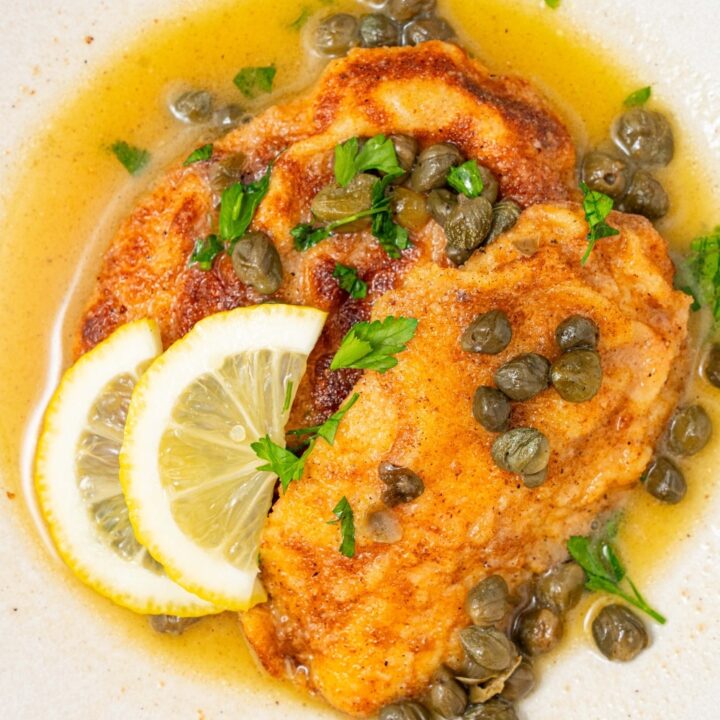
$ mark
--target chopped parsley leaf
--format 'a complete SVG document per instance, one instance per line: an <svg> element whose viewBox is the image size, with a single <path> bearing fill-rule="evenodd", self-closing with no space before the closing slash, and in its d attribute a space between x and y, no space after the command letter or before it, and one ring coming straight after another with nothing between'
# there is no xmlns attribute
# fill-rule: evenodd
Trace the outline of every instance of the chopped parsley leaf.
<svg viewBox="0 0 720 720"><path fill-rule="evenodd" d="M344 495L332 511L336 519L328 522L328 524L339 524L341 531L341 543L339 550L344 557L353 558L356 550L355 537L354 515L351 507L347 499Z"/></svg>
<svg viewBox="0 0 720 720"><path fill-rule="evenodd" d="M362 299L366 297L368 288L367 283L360 278L356 269L339 263L336 263L333 273L333 278L337 279L340 288L349 293L352 298L357 299Z"/></svg>
<svg viewBox="0 0 720 720"><path fill-rule="evenodd" d="M234 78L234 83L244 96L250 99L255 98L262 94L268 93L272 91L273 84L277 71L275 64L262 67L247 67L240 70Z"/></svg>
<svg viewBox="0 0 720 720"><path fill-rule="evenodd" d="M150 161L151 155L148 151L131 145L124 141L117 141L110 146L111 151L131 175L136 175L140 173Z"/></svg>
<svg viewBox="0 0 720 720"><path fill-rule="evenodd" d="M651 607L643 597L630 579L611 542L616 532L616 524L610 523L598 537L572 536L566 544L570 554L583 569L587 576L586 588L591 591L598 591L617 596L644 612L661 624L666 622L665 617ZM620 586L624 579L629 586L628 590Z"/></svg>
<svg viewBox="0 0 720 720"><path fill-rule="evenodd" d="M186 159L183 164L183 166L188 166L198 162L209 160L211 158L213 151L213 144L209 143L198 148L191 153Z"/></svg>
<svg viewBox="0 0 720 720"><path fill-rule="evenodd" d="M475 198L480 196L484 188L484 184L476 161L472 160L466 162L459 166L451 168L448 174L447 181L450 186L458 192L463 194L469 198Z"/></svg>
<svg viewBox="0 0 720 720"><path fill-rule="evenodd" d="M625 98L623 105L629 108L643 105L650 99L652 92L651 86L646 86L633 92Z"/></svg>
<svg viewBox="0 0 720 720"><path fill-rule="evenodd" d="M188 261L188 266L197 266L200 270L207 271L211 269L215 259L224 249L224 244L214 233L204 238L198 238L195 243L194 247Z"/></svg>
<svg viewBox="0 0 720 720"><path fill-rule="evenodd" d="M267 463L258 467L259 471L271 472L278 476L284 491L286 491L291 483L301 478L307 458L315 442L312 443L299 458L290 451L274 442L267 434L266 436L251 444L251 448L259 459L267 461Z"/></svg>
<svg viewBox="0 0 720 720"><path fill-rule="evenodd" d="M557 9L559 7L561 0L545 0L546 5L551 8L553 9Z"/></svg>
<svg viewBox="0 0 720 720"><path fill-rule="evenodd" d="M244 235L251 223L258 206L268 192L272 168L272 164L260 180L246 185L242 183L234 183L224 190L221 200L219 219L219 235L224 240L231 243Z"/></svg>
<svg viewBox="0 0 720 720"><path fill-rule="evenodd" d="M583 207L589 227L587 238L588 245L580 264L585 265L597 241L602 238L619 235L619 231L607 224L605 220L612 210L614 204L612 198L598 191L591 191L585 183L581 181L580 186L584 196Z"/></svg>
<svg viewBox="0 0 720 720"><path fill-rule="evenodd" d="M373 170L379 171L389 175L399 176L404 172L399 165L394 145L390 139L381 134L370 138L360 150L358 137L354 137L335 147L335 175L339 186L346 187L358 173Z"/></svg>
<svg viewBox="0 0 720 720"><path fill-rule="evenodd" d="M360 397L358 393L354 393L352 397L321 425L290 431L289 434L309 438L313 441L318 437L322 437L329 445L333 446L340 423L347 413L350 410Z"/></svg>
<svg viewBox="0 0 720 720"><path fill-rule="evenodd" d="M297 31L301 30L305 25L309 19L311 14L309 9L307 7L303 7L299 15L294 21L289 24L290 29Z"/></svg>
<svg viewBox="0 0 720 720"><path fill-rule="evenodd" d="M299 251L305 251L321 242L323 240L331 236L332 232L327 227L317 227L307 223L302 223L295 226L290 232L294 240L295 249Z"/></svg>
<svg viewBox="0 0 720 720"><path fill-rule="evenodd" d="M396 366L398 362L395 355L406 350L407 343L414 337L418 323L416 319L390 316L381 321L363 322L355 324L344 338L331 364L331 370L338 370L344 368L367 369L383 373Z"/></svg>

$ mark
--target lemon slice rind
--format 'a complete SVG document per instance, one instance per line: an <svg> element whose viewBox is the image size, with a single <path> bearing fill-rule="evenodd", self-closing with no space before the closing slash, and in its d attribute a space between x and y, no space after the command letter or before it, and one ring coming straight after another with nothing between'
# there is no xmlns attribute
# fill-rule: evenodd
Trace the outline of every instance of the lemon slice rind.
<svg viewBox="0 0 720 720"><path fill-rule="evenodd" d="M39 503L52 537L61 557L78 578L99 593L120 605L140 614L169 614L185 616L199 616L220 612L213 605L191 594L160 572L155 572L135 562L121 558L104 542L97 524L90 517L87 502L83 499L76 475L76 463L79 441L88 424L88 416L92 407L112 379L126 374L137 375L139 370L163 351L156 323L149 320L141 320L123 326L112 335L78 360L65 374L47 409L35 459L35 484Z"/></svg>
<svg viewBox="0 0 720 720"><path fill-rule="evenodd" d="M120 477L130 512L130 520L140 541L163 566L170 577L189 591L227 609L243 611L266 598L259 582L256 555L252 558L254 567L238 568L219 553L202 546L180 528L171 509L171 499L163 483L159 459L163 434L173 423L173 409L182 393L205 374L217 372L227 360L255 351L271 350L279 354L294 353L307 357L316 343L326 319L326 313L313 308L275 304L267 304L218 313L201 321L184 337L153 362L135 388L129 410L120 462ZM257 495L263 497L268 511L276 476L266 472L257 489ZM275 442L284 443L282 428L274 418ZM250 463L255 469L265 462L254 457Z"/></svg>

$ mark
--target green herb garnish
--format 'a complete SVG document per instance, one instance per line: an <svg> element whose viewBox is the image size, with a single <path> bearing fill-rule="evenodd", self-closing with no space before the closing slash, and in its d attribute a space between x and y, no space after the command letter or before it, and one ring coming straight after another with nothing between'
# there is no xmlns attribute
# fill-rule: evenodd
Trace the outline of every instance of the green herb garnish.
<svg viewBox="0 0 720 720"><path fill-rule="evenodd" d="M344 338L331 364L331 370L338 370L343 368L366 369L373 370L383 373L396 366L398 362L395 355L406 350L407 343L414 337L418 323L417 319L389 316L384 321L364 322L355 324Z"/></svg>
<svg viewBox="0 0 720 720"><path fill-rule="evenodd" d="M466 162L459 166L451 168L448 174L447 181L450 186L458 192L463 194L469 198L475 198L480 196L484 188L484 184L476 161L472 160Z"/></svg>
<svg viewBox="0 0 720 720"><path fill-rule="evenodd" d="M293 391L294 386L293 381L289 381L286 390L283 407L283 413L287 412L291 407Z"/></svg>
<svg viewBox="0 0 720 720"><path fill-rule="evenodd" d="M627 108L644 105L650 98L652 93L651 86L646 86L635 91L626 97L623 104Z"/></svg>
<svg viewBox="0 0 720 720"><path fill-rule="evenodd" d="M193 151L186 159L183 164L183 166L188 166L198 162L209 160L211 158L213 151L213 144L209 143Z"/></svg>
<svg viewBox="0 0 720 720"><path fill-rule="evenodd" d="M271 472L278 476L284 491L286 491L291 483L301 478L307 458L312 448L312 443L300 457L276 443L268 435L251 444L251 448L260 459L268 462L257 469L261 471Z"/></svg>
<svg viewBox="0 0 720 720"><path fill-rule="evenodd" d="M302 29L305 25L309 19L311 14L309 9L305 6L301 11L299 15L294 21L289 24L289 28L293 30L298 31Z"/></svg>
<svg viewBox="0 0 720 720"><path fill-rule="evenodd" d="M320 227L305 223L298 224L290 232L297 250L304 251L333 235L335 230L365 217L373 217L372 233L391 258L400 258L400 251L410 245L408 231L393 222L390 199L386 195L386 188L398 175L389 175L376 182L372 190L372 203L370 208Z"/></svg>
<svg viewBox="0 0 720 720"><path fill-rule="evenodd" d="M391 140L381 134L370 138L359 150L359 141L356 137L336 146L334 170L336 179L339 185L346 187L357 174L371 170L379 171L389 175L399 176L404 172L398 163L396 152Z"/></svg>
<svg viewBox="0 0 720 720"><path fill-rule="evenodd" d="M231 243L243 236L249 227L259 204L268 192L272 168L272 164L260 180L246 185L242 183L234 183L224 190L221 200L219 219L219 234L222 239Z"/></svg>
<svg viewBox="0 0 720 720"><path fill-rule="evenodd" d="M597 191L591 191L585 183L581 181L580 186L584 196L583 207L589 227L587 238L588 246L580 264L585 265L597 241L602 238L619 235L619 231L607 224L605 220L613 209L614 202L609 196Z"/></svg>
<svg viewBox="0 0 720 720"><path fill-rule="evenodd" d="M338 411L331 416L321 425L289 431L289 434L309 439L312 443L316 438L321 437L332 446L341 421L359 398L359 394L355 393Z"/></svg>
<svg viewBox="0 0 720 720"><path fill-rule="evenodd" d="M303 473L305 463L319 438L324 439L328 444L333 445L341 421L359 398L359 394L355 393L341 408L323 423L317 426L290 431L289 434L303 437L305 441L310 442L300 457L271 440L269 436L265 436L256 442L251 444L251 448L261 460L266 460L267 464L259 467L258 470L272 472L277 475L285 491L291 483L300 479Z"/></svg>
<svg viewBox="0 0 720 720"><path fill-rule="evenodd" d="M599 537L572 536L568 541L567 547L570 554L583 569L587 575L586 588L591 591L599 591L620 597L630 604L647 614L661 624L665 624L667 619L649 605L629 578L611 542L616 533L616 525L610 522ZM624 579L629 587L629 591L620 587Z"/></svg>
<svg viewBox="0 0 720 720"><path fill-rule="evenodd" d="M137 175L149 162L151 158L151 154L146 150L131 145L124 141L118 141L110 146L110 149L119 161L131 175Z"/></svg>
<svg viewBox="0 0 720 720"><path fill-rule="evenodd" d="M234 83L241 92L248 98L252 99L262 94L272 92L273 82L277 72L275 64L263 67L247 67L240 70L234 78Z"/></svg>
<svg viewBox="0 0 720 720"><path fill-rule="evenodd" d="M336 263L333 273L333 278L337 279L340 288L349 293L352 298L357 299L362 299L366 297L368 288L366 283L360 278L356 269L339 263Z"/></svg>
<svg viewBox="0 0 720 720"><path fill-rule="evenodd" d="M344 557L353 558L355 554L355 532L353 511L346 497L344 496L332 511L336 519L328 522L328 524L340 524L341 534L341 543L339 550Z"/></svg>
<svg viewBox="0 0 720 720"><path fill-rule="evenodd" d="M697 237L691 242L690 251L686 266L697 288L691 289L691 286L681 288L693 296L696 303L709 308L716 322L720 321L720 226L716 226L708 235Z"/></svg>
<svg viewBox="0 0 720 720"><path fill-rule="evenodd" d="M200 270L207 271L211 269L215 259L224 249L224 245L216 235L212 234L204 238L198 238L195 243L193 250L188 261L188 266L197 266Z"/></svg>
<svg viewBox="0 0 720 720"><path fill-rule="evenodd" d="M553 9L557 9L559 7L561 0L545 0L546 5L551 8Z"/></svg>

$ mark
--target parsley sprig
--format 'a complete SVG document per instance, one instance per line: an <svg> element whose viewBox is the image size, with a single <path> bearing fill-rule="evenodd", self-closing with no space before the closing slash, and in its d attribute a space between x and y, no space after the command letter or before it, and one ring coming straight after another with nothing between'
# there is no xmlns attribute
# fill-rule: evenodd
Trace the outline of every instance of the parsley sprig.
<svg viewBox="0 0 720 720"><path fill-rule="evenodd" d="M197 266L200 270L207 271L211 270L213 262L217 255L224 251L224 244L214 233L203 238L198 238L196 241L188 262L189 266Z"/></svg>
<svg viewBox="0 0 720 720"><path fill-rule="evenodd" d="M476 160L470 160L459 166L451 168L448 174L447 181L449 185L459 193L463 194L467 197L472 199L480 196L484 189L484 184Z"/></svg>
<svg viewBox="0 0 720 720"><path fill-rule="evenodd" d="M322 437L328 444L333 445L341 421L359 398L359 394L355 393L342 407L322 424L314 427L299 429L288 433L302 437L310 443L299 457L290 451L274 442L268 435L251 444L251 448L260 459L266 461L265 465L260 466L257 470L271 472L277 475L285 492L291 483L300 479L304 471L304 466L318 439Z"/></svg>
<svg viewBox="0 0 720 720"><path fill-rule="evenodd" d="M370 138L360 149L360 143L357 137L352 138L336 146L334 169L336 180L341 187L346 187L357 174L371 170L379 171L385 174L399 176L404 172L399 165L395 148L391 140L381 134Z"/></svg>
<svg viewBox="0 0 720 720"><path fill-rule="evenodd" d="M573 536L568 540L567 547L570 554L583 569L587 575L586 588L591 591L599 591L620 597L630 604L647 614L661 624L665 624L666 618L650 606L629 577L611 542L616 533L617 524L611 521L598 537ZM620 587L624 580L630 589Z"/></svg>
<svg viewBox="0 0 720 720"><path fill-rule="evenodd" d="M619 231L608 225L605 221L613 208L614 202L610 197L598 191L593 191L582 181L580 187L584 196L583 207L589 227L587 238L588 245L585 253L581 261L581 265L585 265L597 241L603 238L618 235Z"/></svg>
<svg viewBox="0 0 720 720"><path fill-rule="evenodd" d="M406 350L407 343L414 337L418 323L417 319L390 316L381 321L363 322L355 324L344 338L330 366L331 370L347 368L374 370L383 373L396 366L398 361L395 355Z"/></svg>
<svg viewBox="0 0 720 720"><path fill-rule="evenodd" d="M408 231L395 223L392 218L391 202L386 192L389 185L398 175L388 175L377 181L372 188L372 196L370 208L330 223L324 226L316 226L306 223L299 224L290 231L295 247L299 251L305 251L334 234L336 230L365 217L373 217L372 232L388 255L393 258L399 258L402 250L406 249L410 244Z"/></svg>
<svg viewBox="0 0 720 720"><path fill-rule="evenodd" d="M714 320L720 323L720 226L716 226L711 232L706 235L695 238L690 244L690 254L686 263L686 267L691 276L692 284L688 283L688 287L681 287L684 291L693 296L697 305L708 307L712 313Z"/></svg>
<svg viewBox="0 0 720 720"><path fill-rule="evenodd" d="M348 292L351 297L355 299L362 299L366 297L368 289L367 283L360 278L356 269L336 262L332 277L338 280L338 284L342 290Z"/></svg>
<svg viewBox="0 0 720 720"><path fill-rule="evenodd" d="M339 524L341 529L341 544L339 548L340 552L346 557L353 558L355 554L355 531L353 511L347 498L344 495L332 512L337 518L328 522L329 525Z"/></svg>

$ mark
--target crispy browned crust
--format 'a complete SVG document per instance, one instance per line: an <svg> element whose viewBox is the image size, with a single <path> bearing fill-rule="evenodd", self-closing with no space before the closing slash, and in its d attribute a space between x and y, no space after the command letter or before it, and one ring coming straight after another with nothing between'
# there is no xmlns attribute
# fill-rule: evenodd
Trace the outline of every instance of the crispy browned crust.
<svg viewBox="0 0 720 720"><path fill-rule="evenodd" d="M271 161L276 160L269 193L256 216L255 227L269 232L281 252L286 278L275 299L321 307L332 315L314 356L297 407L303 408L304 421L315 421L334 409L358 377L354 373L329 376L326 368L329 355L352 324L367 317L374 300L393 285L409 264L442 256L442 235L428 231L413 239L418 247L406 252L403 262L390 261L368 233L331 239L303 255L293 249L289 231L297 222L310 220L308 208L313 195L332 178L332 147L349 137L401 132L417 136L424 145L443 140L457 143L468 157L476 158L497 173L503 194L525 205L543 201L563 201L573 196L574 149L566 128L540 96L522 79L495 77L456 46L432 42L418 47L353 51L348 58L332 62L309 95L270 110L215 144L215 161L171 170L141 202L120 228L103 261L95 290L79 329L76 353L88 350L122 324L137 318L152 317L159 322L166 345L179 338L204 316L264 299L238 281L226 256L208 273L186 266L195 239L212 231L215 197L209 181L219 157L240 151L247 156L247 180L255 179ZM357 267L372 289L365 303L347 299L331 276L336 261Z"/></svg>
<svg viewBox="0 0 720 720"><path fill-rule="evenodd" d="M493 572L516 582L564 557L567 536L587 532L593 518L616 505L640 478L670 412L677 402L686 365L683 359L689 299L672 288L673 269L663 240L645 219L613 213L610 221L622 234L600 241L586 267L580 265L588 230L579 206L535 206L525 212L514 229L459 271L431 263L414 265L398 288L376 301L372 316L403 315L419 318L418 332L396 368L383 375L367 372L355 387L361 398L342 423L333 447L319 442L306 465L304 477L276 502L264 532L261 550L262 578L272 600L243 617L246 632L260 659L272 673L287 673L288 663L309 668L311 684L333 705L356 716L371 715L386 703L421 693L439 664L458 660L457 629L469 623L462 604L470 586ZM547 435L553 448L547 483L535 490L525 488L519 478L497 469L489 454L495 435L487 432L472 417L472 394L479 385L493 384L493 371L515 354L534 351L553 359L559 355L553 333L564 317L577 313L592 317L600 327L600 351L604 376L601 391L591 402L567 404L550 388L528 402L513 404L512 426L535 426ZM367 513L380 506L381 487L377 467L384 460L416 470L427 486L420 499L392 510L403 529L402 540L391 545L374 542L366 526ZM508 314L514 332L510 346L497 356L467 354L459 346L460 333L479 312L500 308ZM351 560L338 553L339 529L323 522L343 495L349 500L355 515L358 554Z"/></svg>

